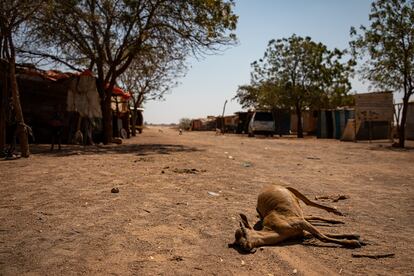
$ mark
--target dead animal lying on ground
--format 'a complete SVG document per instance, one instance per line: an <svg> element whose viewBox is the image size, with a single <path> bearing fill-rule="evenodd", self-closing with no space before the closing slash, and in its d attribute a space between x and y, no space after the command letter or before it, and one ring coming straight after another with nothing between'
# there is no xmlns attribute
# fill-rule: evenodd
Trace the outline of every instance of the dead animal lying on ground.
<svg viewBox="0 0 414 276"><path fill-rule="evenodd" d="M361 242L358 235L352 234L322 234L312 223L316 222L337 223L343 223L342 221L313 216L305 217L299 203L299 199L307 205L319 208L338 215L342 215L339 211L334 208L318 204L310 200L294 188L275 185L270 185L264 187L258 197L257 206L257 211L261 220L262 230L255 230L249 223L245 214L240 214L242 221L240 224L240 228L235 231L235 241L231 246L242 250L251 252L255 248L267 245L275 245L289 239L302 238L312 236L323 242L337 244L351 248L361 247Z"/></svg>

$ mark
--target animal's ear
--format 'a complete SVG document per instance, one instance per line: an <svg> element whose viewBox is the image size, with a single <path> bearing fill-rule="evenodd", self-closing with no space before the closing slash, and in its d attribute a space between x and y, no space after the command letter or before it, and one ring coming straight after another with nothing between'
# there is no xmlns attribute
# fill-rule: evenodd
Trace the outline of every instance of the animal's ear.
<svg viewBox="0 0 414 276"><path fill-rule="evenodd" d="M252 228L248 221L247 216L242 213L238 214L240 215L242 222L245 227L249 229L253 229Z"/></svg>

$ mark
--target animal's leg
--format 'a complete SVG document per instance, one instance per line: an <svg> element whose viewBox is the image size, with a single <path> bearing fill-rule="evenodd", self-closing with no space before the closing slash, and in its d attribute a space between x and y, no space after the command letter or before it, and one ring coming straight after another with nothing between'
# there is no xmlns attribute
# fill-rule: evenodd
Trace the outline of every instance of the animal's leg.
<svg viewBox="0 0 414 276"><path fill-rule="evenodd" d="M289 191L293 193L297 198L301 200L307 205L322 209L327 210L325 211L331 212L338 215L344 215L336 209L331 207L325 206L317 203L310 200L305 196L301 193L295 189L290 187L286 187Z"/></svg>
<svg viewBox="0 0 414 276"><path fill-rule="evenodd" d="M249 229L253 229L251 225L250 225L248 221L247 216L242 213L239 214L242 220L242 222L245 227Z"/></svg>
<svg viewBox="0 0 414 276"><path fill-rule="evenodd" d="M252 249L267 245L275 245L287 239L288 236L271 231L268 230L258 231L247 229L242 226L241 225L241 229L236 230L236 243L240 245L243 249L248 251L252 251Z"/></svg>
<svg viewBox="0 0 414 276"><path fill-rule="evenodd" d="M362 247L361 246L360 242L356 239L351 240L345 239L336 239L339 237L344 237L344 235L335 235L333 234L325 235L322 233L316 228L308 222L307 221L302 219L298 219L295 223L291 223L292 227L296 227L295 228L304 230L310 233L316 238L322 241L322 242L339 244L348 247L354 248L358 247Z"/></svg>
<svg viewBox="0 0 414 276"><path fill-rule="evenodd" d="M358 240L361 244L360 235L356 234L329 234L325 233L324 235L331 238L344 239L354 240ZM304 234L304 238L309 239L315 236L311 235L313 234L306 232L308 233Z"/></svg>
<svg viewBox="0 0 414 276"><path fill-rule="evenodd" d="M339 220L329 219L321 217L315 216L308 216L303 218L309 222L312 223L312 221L318 221L325 222L333 224L344 224L344 222Z"/></svg>
<svg viewBox="0 0 414 276"><path fill-rule="evenodd" d="M350 240L358 240L360 239L360 235L356 234L324 234L327 236L331 238L347 239Z"/></svg>

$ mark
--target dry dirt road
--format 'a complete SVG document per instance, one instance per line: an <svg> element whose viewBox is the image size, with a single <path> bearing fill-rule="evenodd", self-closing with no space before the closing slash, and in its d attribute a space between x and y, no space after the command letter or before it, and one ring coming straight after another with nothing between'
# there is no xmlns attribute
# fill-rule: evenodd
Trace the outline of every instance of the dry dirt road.
<svg viewBox="0 0 414 276"><path fill-rule="evenodd" d="M395 150L378 143L345 143L333 140L281 138L251 138L233 135L217 136L211 132L186 132L180 136L176 130L154 127L145 130L143 134L120 145L84 147L76 146L64 146L62 151L49 152L48 145L33 145L31 158L0 162L0 275L290 275L414 275L414 150ZM238 213L243 212L252 220L256 220L255 207L257 195L261 186L273 182L295 187L312 199L316 196L344 194L350 197L335 203L324 201L345 213L345 224L332 227L320 226L321 231L335 233L346 232L359 233L368 245L359 249L346 249L336 245L322 243L316 240L291 242L278 246L267 247L252 254L241 254L227 245L233 241L234 232L238 226ZM394 257L376 259L352 257L353 253L376 254L394 253ZM332 216L314 208L304 207L306 214ZM119 188L119 193L110 193L113 187Z"/></svg>

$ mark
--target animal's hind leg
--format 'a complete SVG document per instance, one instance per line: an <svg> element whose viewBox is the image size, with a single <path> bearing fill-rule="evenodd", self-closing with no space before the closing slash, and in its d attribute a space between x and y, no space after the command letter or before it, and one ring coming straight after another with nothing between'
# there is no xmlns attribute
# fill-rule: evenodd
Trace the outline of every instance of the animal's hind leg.
<svg viewBox="0 0 414 276"><path fill-rule="evenodd" d="M328 237L333 238L343 239L354 240L358 240L360 239L360 235L356 234L324 234Z"/></svg>
<svg viewBox="0 0 414 276"><path fill-rule="evenodd" d="M287 189L291 192L299 199L303 201L306 205L311 206L325 210L329 212L331 212L338 215L343 215L342 213L335 208L330 207L319 204L310 200L305 196L301 193L295 189L290 187L286 187L286 189Z"/></svg>
<svg viewBox="0 0 414 276"><path fill-rule="evenodd" d="M351 239L349 240L345 237L350 237L350 235L340 235L330 234L326 235L322 233L316 228L308 222L307 221L302 219L298 219L298 220L292 223L291 221L291 226L298 229L304 230L310 233L316 238L323 242L329 243L333 243L342 245L342 246L354 248L357 247L361 247L361 245L358 239ZM341 237L341 238L345 238L345 239L337 239Z"/></svg>
<svg viewBox="0 0 414 276"><path fill-rule="evenodd" d="M340 220L328 219L323 217L315 216L308 216L303 218L309 222L312 223L312 221L316 221L325 222L333 224L344 224L344 222Z"/></svg>
<svg viewBox="0 0 414 276"><path fill-rule="evenodd" d="M360 242L361 242L360 237L360 235L356 234L329 234L325 233L324 235L330 238L340 239L357 240ZM305 235L304 233L304 238L309 239L315 237L310 233L306 233Z"/></svg>

